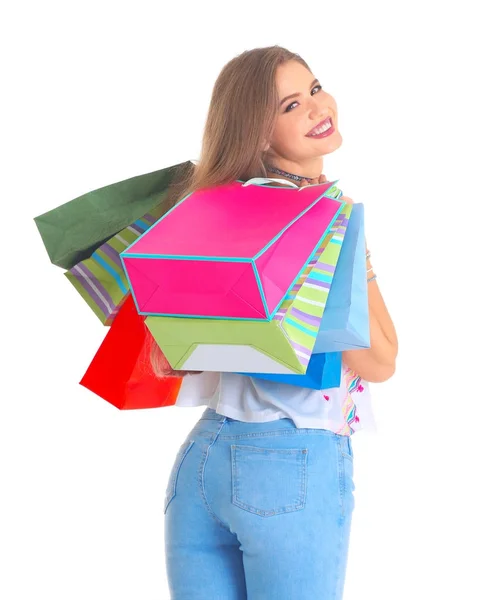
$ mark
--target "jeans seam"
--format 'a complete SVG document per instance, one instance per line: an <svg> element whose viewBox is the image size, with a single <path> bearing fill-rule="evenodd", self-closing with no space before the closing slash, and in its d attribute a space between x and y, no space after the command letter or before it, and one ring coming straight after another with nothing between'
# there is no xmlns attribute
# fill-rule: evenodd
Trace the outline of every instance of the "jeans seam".
<svg viewBox="0 0 478 600"><path fill-rule="evenodd" d="M339 497L340 501L341 513L342 518L345 518L345 480L344 457L344 453L342 449L342 440L337 438L337 459L339 487Z"/></svg>
<svg viewBox="0 0 478 600"><path fill-rule="evenodd" d="M166 490L166 494L163 512L166 513L170 503L176 495L177 489L177 482L179 474L180 469L185 458L194 444L194 440L187 439L184 443L181 451L176 460L176 463L173 468L170 475L169 484Z"/></svg>
<svg viewBox="0 0 478 600"><path fill-rule="evenodd" d="M336 564L335 572L337 573L341 570L339 568L343 550L342 550L344 543L344 533L345 519L345 515L343 512L342 518L339 525L340 527L340 536L338 544L338 548ZM342 579L337 575L334 587L334 596L333 600L337 599L340 592L339 586Z"/></svg>
<svg viewBox="0 0 478 600"><path fill-rule="evenodd" d="M218 439L219 433L224 426L225 420L223 420L220 425L219 429L210 443L206 448L203 454L199 467L198 477L199 488L201 496L208 512L216 522L229 532L230 532L230 528L216 515L210 506L207 499L205 489L205 470L206 464L209 454L210 449Z"/></svg>

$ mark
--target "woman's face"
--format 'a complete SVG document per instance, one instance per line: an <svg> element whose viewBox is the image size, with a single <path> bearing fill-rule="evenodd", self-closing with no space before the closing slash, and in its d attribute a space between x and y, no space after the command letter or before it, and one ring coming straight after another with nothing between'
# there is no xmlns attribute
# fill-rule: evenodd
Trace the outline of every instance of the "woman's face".
<svg viewBox="0 0 478 600"><path fill-rule="evenodd" d="M323 90L313 74L301 64L293 59L278 67L276 74L276 81L280 104L272 137L269 141L270 146L265 156L275 166L299 174L304 174L308 173L314 177L322 171L322 156L332 152L342 145L342 137L338 130L337 106L333 97ZM308 136L312 129L327 117L331 117L332 127L326 137L314 137Z"/></svg>

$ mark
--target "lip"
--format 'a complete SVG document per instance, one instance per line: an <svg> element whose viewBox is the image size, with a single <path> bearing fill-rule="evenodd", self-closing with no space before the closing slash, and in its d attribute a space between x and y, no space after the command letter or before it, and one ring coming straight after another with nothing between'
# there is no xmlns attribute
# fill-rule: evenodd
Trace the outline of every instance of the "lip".
<svg viewBox="0 0 478 600"><path fill-rule="evenodd" d="M327 118L320 122L311 129L307 135L306 133L306 137L311 137L320 139L327 136L332 134L335 130L334 124L332 118L333 117L327 117ZM311 133L316 128L321 126L327 122L329 119L331 123L331 127L326 131L319 135L316 135L312 136Z"/></svg>

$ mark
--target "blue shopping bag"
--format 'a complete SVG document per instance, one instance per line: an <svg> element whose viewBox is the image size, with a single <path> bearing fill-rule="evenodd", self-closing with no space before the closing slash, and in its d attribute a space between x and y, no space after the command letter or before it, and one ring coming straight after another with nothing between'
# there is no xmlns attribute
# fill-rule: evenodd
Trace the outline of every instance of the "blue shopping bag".
<svg viewBox="0 0 478 600"><path fill-rule="evenodd" d="M265 374L241 373L241 374L261 379L285 383L306 388L319 390L332 388L340 386L341 378L342 354L340 352L313 354L309 363L306 374L302 375L294 374Z"/></svg>
<svg viewBox="0 0 478 600"><path fill-rule="evenodd" d="M366 261L366 250L364 226L364 204L354 204L338 262L323 315L313 353L336 352L370 347L370 334Z"/></svg>

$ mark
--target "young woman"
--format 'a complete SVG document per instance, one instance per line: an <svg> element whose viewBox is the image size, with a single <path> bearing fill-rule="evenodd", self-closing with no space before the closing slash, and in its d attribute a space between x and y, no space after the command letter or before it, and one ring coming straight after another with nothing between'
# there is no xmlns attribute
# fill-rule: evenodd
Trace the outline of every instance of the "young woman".
<svg viewBox="0 0 478 600"><path fill-rule="evenodd" d="M382 382L394 375L398 338L376 281L367 251L371 348L343 352L341 387L318 391L227 373L191 373L172 371L153 350L152 361L158 375L185 376L177 406L207 405L204 413L181 445L170 475L164 502L167 571L172 600L339 600L343 593L354 499L352 433L372 426L373 417L368 396L368 382ZM323 157L341 146L336 101L322 87L303 59L283 48L277 46L246 51L226 64L215 83L206 124L200 158L171 190L172 204L193 190L256 177L283 178L301 185L324 182Z"/></svg>

